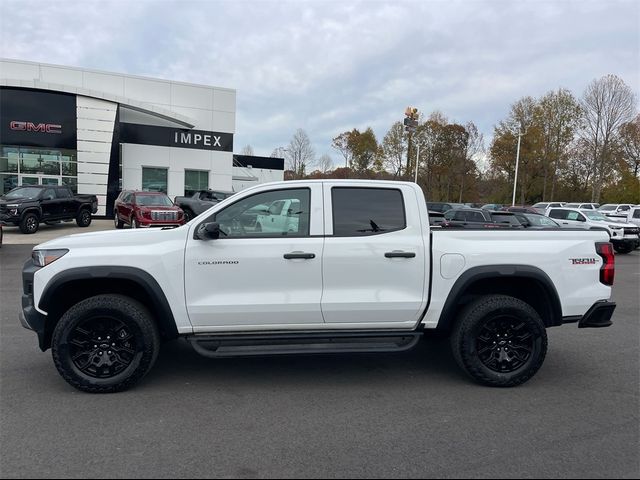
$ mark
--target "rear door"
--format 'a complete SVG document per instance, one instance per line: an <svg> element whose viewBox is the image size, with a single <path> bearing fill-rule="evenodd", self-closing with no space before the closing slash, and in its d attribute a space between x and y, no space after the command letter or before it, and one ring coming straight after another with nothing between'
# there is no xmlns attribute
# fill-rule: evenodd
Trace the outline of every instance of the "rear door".
<svg viewBox="0 0 640 480"><path fill-rule="evenodd" d="M326 183L324 191L325 201L325 245L323 259L323 280L322 313L326 323L344 326L361 326L385 328L409 328L417 324L425 307L425 293L427 262L423 231L427 233L427 225L422 226L416 191L408 185L392 184L388 187L366 187L355 183Z"/></svg>

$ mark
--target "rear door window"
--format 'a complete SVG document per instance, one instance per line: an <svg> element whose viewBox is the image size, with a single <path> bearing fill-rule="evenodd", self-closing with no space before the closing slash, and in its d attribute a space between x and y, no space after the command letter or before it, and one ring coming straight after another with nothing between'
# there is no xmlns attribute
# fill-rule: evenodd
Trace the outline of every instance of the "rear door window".
<svg viewBox="0 0 640 480"><path fill-rule="evenodd" d="M554 209L550 211L548 216L551 218L563 220L567 219L567 215L568 211L560 209Z"/></svg>
<svg viewBox="0 0 640 480"><path fill-rule="evenodd" d="M485 222L485 219L483 215L479 212L469 211L471 212L467 212L467 217L469 221L474 222Z"/></svg>
<svg viewBox="0 0 640 480"><path fill-rule="evenodd" d="M334 187L331 189L332 201L333 227L333 235L343 237L378 235L400 230L406 228L406 219L404 203L401 191L396 189L380 188Z"/></svg>

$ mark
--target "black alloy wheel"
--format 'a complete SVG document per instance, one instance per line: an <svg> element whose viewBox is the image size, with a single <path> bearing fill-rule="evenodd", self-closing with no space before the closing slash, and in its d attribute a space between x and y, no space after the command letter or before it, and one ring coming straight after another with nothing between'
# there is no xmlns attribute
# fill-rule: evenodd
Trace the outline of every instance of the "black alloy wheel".
<svg viewBox="0 0 640 480"><path fill-rule="evenodd" d="M159 333L150 313L140 302L126 296L115 294L103 294L83 300L72 307L64 314L54 329L51 346L54 363L60 374L71 385L80 390L91 393L108 393L126 390L143 378L153 365L158 355L160 344Z"/></svg>
<svg viewBox="0 0 640 480"><path fill-rule="evenodd" d="M34 213L29 213L25 215L20 223L20 230L25 234L32 234L36 233L39 227L39 223L38 216Z"/></svg>
<svg viewBox="0 0 640 480"><path fill-rule="evenodd" d="M459 366L476 381L485 385L497 387L510 387L523 384L536 374L544 362L548 343L545 326L538 312L529 304L515 297L495 294L481 296L464 307L459 314L451 335L451 344L454 357Z"/></svg>
<svg viewBox="0 0 640 480"><path fill-rule="evenodd" d="M484 323L477 338L476 347L480 361L490 370L500 373L510 373L519 369L530 359L534 349L534 334L528 324L514 317L497 315Z"/></svg>
<svg viewBox="0 0 640 480"><path fill-rule="evenodd" d="M86 209L82 209L84 210L81 210L77 217L76 222L79 227L88 227L91 223L92 219L90 211Z"/></svg>
<svg viewBox="0 0 640 480"><path fill-rule="evenodd" d="M89 377L101 379L111 378L122 372L141 357L143 352L135 338L133 331L121 320L115 317L98 315L87 319L76 325L67 339L69 344L69 353L74 366L83 374Z"/></svg>

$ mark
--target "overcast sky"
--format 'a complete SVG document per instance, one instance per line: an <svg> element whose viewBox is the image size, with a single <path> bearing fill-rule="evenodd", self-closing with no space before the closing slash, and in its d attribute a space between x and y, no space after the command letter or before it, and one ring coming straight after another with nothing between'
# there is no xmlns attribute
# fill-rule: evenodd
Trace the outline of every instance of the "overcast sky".
<svg viewBox="0 0 640 480"><path fill-rule="evenodd" d="M250 144L257 155L269 156L275 147L287 145L296 129L303 128L311 139L318 157L327 152L338 162L339 156L331 148L331 139L347 129L372 127L380 140L409 104L426 113L439 109L454 122L474 121L489 140L495 124L506 116L511 104L524 95L539 96L554 88L567 87L579 96L590 81L608 73L617 74L639 94L640 76L640 1L568 0L540 1L327 1L144 1L140 0L64 1L0 0L0 57L80 67L237 89L235 152Z"/></svg>

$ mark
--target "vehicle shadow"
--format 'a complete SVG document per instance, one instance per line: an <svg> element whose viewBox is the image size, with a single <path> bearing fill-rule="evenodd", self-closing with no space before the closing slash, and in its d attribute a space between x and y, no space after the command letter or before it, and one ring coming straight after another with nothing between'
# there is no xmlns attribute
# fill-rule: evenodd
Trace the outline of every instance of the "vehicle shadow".
<svg viewBox="0 0 640 480"><path fill-rule="evenodd" d="M415 381L416 376L443 379L447 378L454 382L467 378L457 366L451 352L447 338L431 336L422 339L416 347L408 352L379 354L373 353L300 355L246 357L214 359L201 356L184 340L174 340L163 345L156 364L144 382L163 382L168 380L172 382L217 384L240 383L249 382L256 385L276 383L280 385L312 385L330 382L340 383L365 381L374 377L394 382Z"/></svg>

